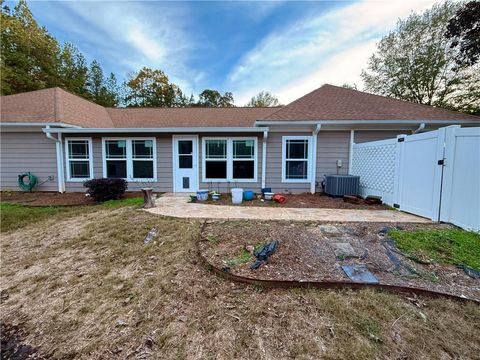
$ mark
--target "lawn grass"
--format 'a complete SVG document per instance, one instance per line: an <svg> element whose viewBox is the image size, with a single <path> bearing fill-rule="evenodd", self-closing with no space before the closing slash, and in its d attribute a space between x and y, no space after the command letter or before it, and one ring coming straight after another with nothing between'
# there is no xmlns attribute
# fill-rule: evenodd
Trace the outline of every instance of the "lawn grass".
<svg viewBox="0 0 480 360"><path fill-rule="evenodd" d="M231 267L249 262L253 259L253 257L246 249L242 249L238 255L232 258L230 258L226 260L226 264Z"/></svg>
<svg viewBox="0 0 480 360"><path fill-rule="evenodd" d="M46 207L22 205L5 202L0 202L0 232L5 232L21 228L27 225L51 219L54 214L59 218L65 218L97 210L101 208L118 208L124 206L134 206L138 207L143 204L143 197L135 197L116 200L110 200L97 205L75 206L50 206Z"/></svg>
<svg viewBox="0 0 480 360"><path fill-rule="evenodd" d="M86 359L151 358L174 359L281 359L294 358L309 359L478 358L480 311L478 304L396 295L374 290L344 291L309 289L266 289L238 284L222 279L203 267L197 257L196 245L201 229L201 222L152 215L133 206L119 207L93 206L79 209L75 217L66 217L60 212L49 214L50 221L42 221L2 234L0 279L2 323L16 324L23 331L22 342L39 349L39 354L50 354L53 358ZM145 246L142 239L152 227L158 228L158 238Z"/></svg>
<svg viewBox="0 0 480 360"><path fill-rule="evenodd" d="M388 233L395 241L398 248L413 258L426 262L433 261L444 264L465 265L476 270L480 270L480 234L458 229L427 229L429 230L407 231L392 230Z"/></svg>

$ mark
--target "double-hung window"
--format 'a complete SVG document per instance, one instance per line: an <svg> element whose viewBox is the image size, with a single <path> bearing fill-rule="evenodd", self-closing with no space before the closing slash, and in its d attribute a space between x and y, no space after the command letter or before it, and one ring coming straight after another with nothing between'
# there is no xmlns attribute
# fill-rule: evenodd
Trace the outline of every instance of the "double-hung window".
<svg viewBox="0 0 480 360"><path fill-rule="evenodd" d="M155 138L114 138L103 138L104 170L104 177L111 178L123 178L132 181L156 181L156 161Z"/></svg>
<svg viewBox="0 0 480 360"><path fill-rule="evenodd" d="M206 139L205 142L205 167L205 178L211 180L227 180L227 164L228 160L227 155L227 139Z"/></svg>
<svg viewBox="0 0 480 360"><path fill-rule="evenodd" d="M256 138L203 138L203 181L207 182L212 181L224 182L229 181L235 181L252 182L256 181L257 157L256 150L257 146L257 142Z"/></svg>
<svg viewBox="0 0 480 360"><path fill-rule="evenodd" d="M83 181L93 178L92 143L91 138L66 138L65 142L67 166L66 165L67 175L67 181Z"/></svg>
<svg viewBox="0 0 480 360"><path fill-rule="evenodd" d="M255 178L255 141L250 139L244 140L237 140L233 139L232 142L233 149L232 170L232 180L250 179L250 180Z"/></svg>
<svg viewBox="0 0 480 360"><path fill-rule="evenodd" d="M310 182L311 154L311 136L284 136L282 143L282 182Z"/></svg>

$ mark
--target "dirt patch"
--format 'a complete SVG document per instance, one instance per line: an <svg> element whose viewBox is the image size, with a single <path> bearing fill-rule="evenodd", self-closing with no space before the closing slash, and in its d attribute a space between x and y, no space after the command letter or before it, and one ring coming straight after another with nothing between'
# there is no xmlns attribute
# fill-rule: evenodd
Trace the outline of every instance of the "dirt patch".
<svg viewBox="0 0 480 360"><path fill-rule="evenodd" d="M18 192L4 191L0 193L0 201L14 203L31 206L69 206L92 205L97 203L92 198L85 196L85 192L68 192L64 193L52 192ZM131 198L143 196L141 192L132 191L124 194L123 198Z"/></svg>
<svg viewBox="0 0 480 360"><path fill-rule="evenodd" d="M387 228L396 224L363 223L341 224L304 224L251 222L247 225L239 222L209 223L204 232L204 240L201 245L201 251L211 264L237 275L259 279L276 280L319 281L350 281L341 266L364 266L383 284L412 287L441 292L480 300L480 280L469 277L463 270L454 266L435 264L421 264L408 258L397 249L393 241L384 234ZM245 248L250 245L255 247L273 240L278 240L280 244L276 253L272 255L268 263L256 270L249 269L254 259L245 256ZM406 230L430 227L446 227L447 225L398 224L399 228ZM244 261L232 261L232 259L241 259Z"/></svg>
<svg viewBox="0 0 480 360"><path fill-rule="evenodd" d="M286 203L280 204L274 201L266 201L256 198L251 201L243 201L241 206L273 207L286 208L321 208L344 209L361 209L382 210L389 209L389 206L379 204L369 205L364 203L358 204L347 203L340 198L331 197L327 195L309 194L291 194L287 195L284 195L287 199ZM222 194L219 201L214 201L210 199L201 203L205 203L217 205L232 205L230 194Z"/></svg>

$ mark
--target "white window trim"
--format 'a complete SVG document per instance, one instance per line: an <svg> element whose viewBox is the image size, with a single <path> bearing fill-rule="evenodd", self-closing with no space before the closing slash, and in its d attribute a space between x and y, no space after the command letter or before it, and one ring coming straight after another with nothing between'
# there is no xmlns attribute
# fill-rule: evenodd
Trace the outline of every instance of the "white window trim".
<svg viewBox="0 0 480 360"><path fill-rule="evenodd" d="M68 182L83 182L94 178L93 165L93 152L92 137L70 137L66 138L64 144L65 148L65 152L66 172ZM87 159L70 159L69 149L68 147L69 141L88 141L89 159L88 157L89 165L89 169L90 177L80 178L71 178L70 167L70 161L87 161Z"/></svg>
<svg viewBox="0 0 480 360"><path fill-rule="evenodd" d="M221 183L234 182L253 183L257 182L258 160L258 137L202 137L202 182L217 182ZM227 163L227 179L212 179L206 178L206 140L227 140L227 155L226 159ZM254 155L253 160L247 159L233 159L233 140L254 140ZM233 160L245 160L254 162L254 179L233 179ZM223 159L210 159L207 161L226 161Z"/></svg>
<svg viewBox="0 0 480 360"><path fill-rule="evenodd" d="M282 183L310 183L312 174L312 146L313 142L312 136L283 136L282 139ZM286 146L287 140L307 140L308 142L307 175L307 179L286 179Z"/></svg>
<svg viewBox="0 0 480 360"><path fill-rule="evenodd" d="M107 176L107 166L106 149L105 145L107 140L125 140L127 148L126 149L127 173L127 177L123 179L129 182L157 182L157 160L156 141L156 137L102 137L102 154L103 176L105 179ZM133 159L132 152L132 140L151 140L153 145L152 151L153 153L153 159ZM153 161L153 178L133 178L133 160L138 161Z"/></svg>

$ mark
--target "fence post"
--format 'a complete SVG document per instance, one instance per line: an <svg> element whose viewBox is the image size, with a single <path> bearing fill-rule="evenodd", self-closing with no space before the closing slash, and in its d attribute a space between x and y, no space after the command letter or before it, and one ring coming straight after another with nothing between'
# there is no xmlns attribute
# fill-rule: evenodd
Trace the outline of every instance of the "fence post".
<svg viewBox="0 0 480 360"><path fill-rule="evenodd" d="M454 125L445 127L444 153L443 161L442 186L440 197L439 221L443 221L448 222L450 219L451 197L453 178L453 173L455 154L455 134L458 129L462 127L458 125Z"/></svg>
<svg viewBox="0 0 480 360"><path fill-rule="evenodd" d="M395 162L394 188L393 201L394 208L399 208L401 203L401 194L403 185L402 180L402 176L403 152L404 141L407 136L406 134L397 135Z"/></svg>

